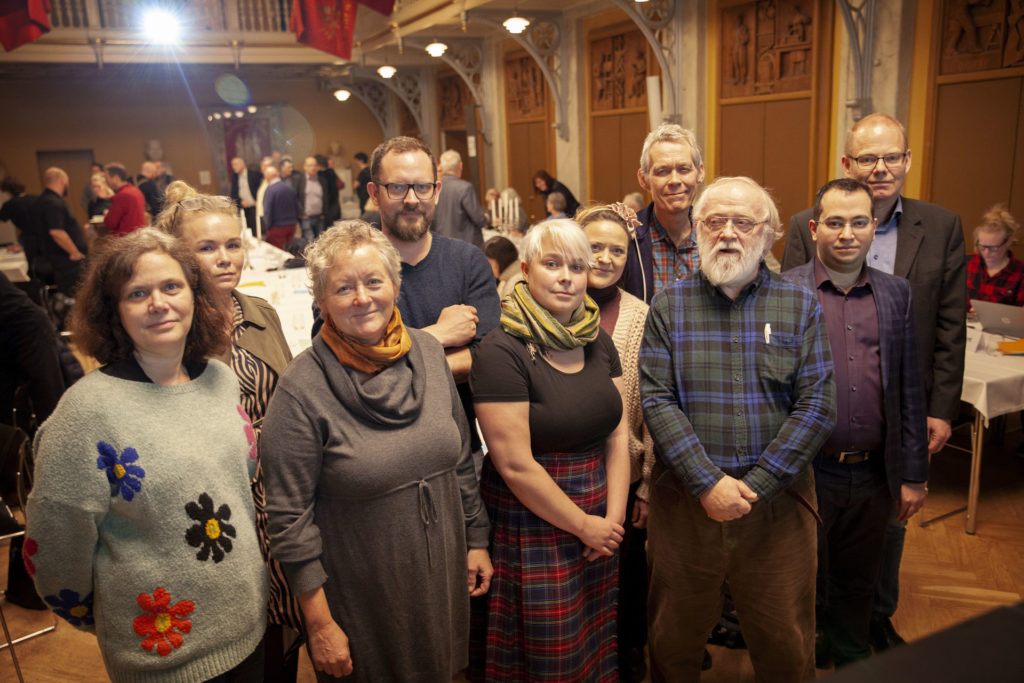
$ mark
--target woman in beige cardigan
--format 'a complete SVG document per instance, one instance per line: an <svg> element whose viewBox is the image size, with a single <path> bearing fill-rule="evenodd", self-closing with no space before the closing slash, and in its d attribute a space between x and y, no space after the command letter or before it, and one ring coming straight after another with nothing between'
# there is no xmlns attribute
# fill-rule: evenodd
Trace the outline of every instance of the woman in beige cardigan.
<svg viewBox="0 0 1024 683"><path fill-rule="evenodd" d="M638 355L648 309L647 304L618 287L624 271L629 245L636 220L635 212L622 204L592 206L579 212L576 217L590 241L594 262L588 277L588 293L600 307L600 326L611 336L620 357L629 430L629 449L631 468L631 482L627 507L626 533L620 548L618 641L620 680L628 682L642 680L645 669L643 650L646 639L646 613L647 573L645 552L648 487L653 459L653 443L643 421L638 382Z"/></svg>

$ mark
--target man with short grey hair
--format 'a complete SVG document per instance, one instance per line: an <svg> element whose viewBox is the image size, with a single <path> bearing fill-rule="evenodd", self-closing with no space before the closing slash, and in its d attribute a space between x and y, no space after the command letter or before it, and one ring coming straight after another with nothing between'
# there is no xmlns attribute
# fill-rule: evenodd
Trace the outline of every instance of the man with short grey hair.
<svg viewBox="0 0 1024 683"><path fill-rule="evenodd" d="M461 178L463 167L461 156L456 150L449 149L441 154L438 166L441 173L441 190L437 200L433 229L437 232L448 237L465 241L482 248L483 244L482 230L487 224L487 219L478 196L472 184Z"/></svg>
<svg viewBox="0 0 1024 683"><path fill-rule="evenodd" d="M551 192L546 199L546 208L548 215L545 220L560 219L567 218L566 212L567 202L565 196L559 192Z"/></svg>
<svg viewBox="0 0 1024 683"><path fill-rule="evenodd" d="M651 681L699 681L704 645L722 610L722 584L728 580L758 680L795 681L813 678L816 517L810 460L825 442L835 422L835 386L826 328L816 295L768 270L762 260L781 231L777 210L768 193L750 178L721 178L707 188L693 209L700 269L668 285L653 297L640 354L640 385L644 415L654 441L657 459L652 476L648 537Z"/></svg>
<svg viewBox="0 0 1024 683"><path fill-rule="evenodd" d="M651 194L652 202L637 214L640 224L629 250L623 282L624 289L648 303L655 293L680 278L697 270L699 261L691 217L691 207L704 177L704 166L695 133L676 124L663 124L649 134L643 145L637 177L642 188Z"/></svg>

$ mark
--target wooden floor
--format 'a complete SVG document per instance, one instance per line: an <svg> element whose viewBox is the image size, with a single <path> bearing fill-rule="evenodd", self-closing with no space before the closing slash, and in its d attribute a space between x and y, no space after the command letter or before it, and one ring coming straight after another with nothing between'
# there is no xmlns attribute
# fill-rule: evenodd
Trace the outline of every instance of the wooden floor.
<svg viewBox="0 0 1024 683"><path fill-rule="evenodd" d="M1024 593L1024 462L1014 451L1021 440L1021 432L1011 432L1000 445L989 438L983 463L977 534L971 537L964 533L964 516L961 512L922 528L920 523L966 505L970 455L947 448L933 459L930 492L925 507L909 526L902 568L900 609L893 620L899 632L911 642L1000 606L1020 602ZM15 646L25 680L32 682L108 681L93 636L78 631L61 620L55 632ZM746 651L711 647L714 666L702 679L709 682L751 681L754 677ZM49 613L31 612L5 602L2 609L15 637L53 622ZM0 649L0 681L15 681L14 669L8 652ZM304 682L316 680L303 652L299 680ZM0 560L0 587L6 586L6 563ZM953 439L966 446L967 434L958 432ZM6 556L6 547L0 547L0 553Z"/></svg>

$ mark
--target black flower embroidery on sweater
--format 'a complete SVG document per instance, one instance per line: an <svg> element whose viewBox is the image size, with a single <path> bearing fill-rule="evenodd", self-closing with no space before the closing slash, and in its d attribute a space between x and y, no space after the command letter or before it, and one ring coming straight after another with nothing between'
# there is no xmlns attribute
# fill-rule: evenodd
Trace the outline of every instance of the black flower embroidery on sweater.
<svg viewBox="0 0 1024 683"><path fill-rule="evenodd" d="M237 535L234 526L227 523L231 515L230 507L223 503L215 512L213 501L207 493L202 493L196 502L187 502L185 509L190 518L198 522L186 531L186 540L191 546L201 548L195 557L201 561L206 561L212 553L213 562L218 563L224 559L226 553L231 551L233 546L229 537L233 538Z"/></svg>

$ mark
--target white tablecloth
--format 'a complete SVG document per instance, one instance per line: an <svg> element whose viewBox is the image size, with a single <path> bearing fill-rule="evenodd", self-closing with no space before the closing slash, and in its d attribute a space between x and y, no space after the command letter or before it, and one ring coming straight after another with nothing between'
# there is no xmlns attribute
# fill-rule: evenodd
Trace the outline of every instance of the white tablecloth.
<svg viewBox="0 0 1024 683"><path fill-rule="evenodd" d="M24 252L9 252L4 249L0 249L0 271L12 282L26 282L29 280L27 259Z"/></svg>
<svg viewBox="0 0 1024 683"><path fill-rule="evenodd" d="M258 247L248 250L249 262L243 272L238 290L246 294L263 298L272 304L279 315L285 336L293 356L311 346L312 308L313 298L308 288L305 268L283 269L282 265L290 255L262 241Z"/></svg>
<svg viewBox="0 0 1024 683"><path fill-rule="evenodd" d="M981 414L987 427L989 419L1024 409L1024 356L1005 356L997 352L994 354L984 350L975 351L979 341L980 330L974 326L968 326L968 339L961 399L970 404ZM999 339L988 335L981 341L984 348L995 348L995 344Z"/></svg>

